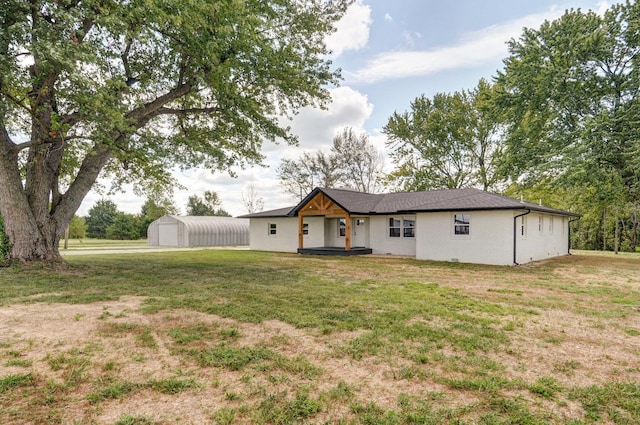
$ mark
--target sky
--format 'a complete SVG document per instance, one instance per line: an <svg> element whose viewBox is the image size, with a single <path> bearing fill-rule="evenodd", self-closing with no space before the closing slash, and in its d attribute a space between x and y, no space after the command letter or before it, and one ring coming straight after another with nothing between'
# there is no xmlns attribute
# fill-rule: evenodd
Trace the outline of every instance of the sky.
<svg viewBox="0 0 640 425"><path fill-rule="evenodd" d="M473 89L481 78L491 80L502 67L502 60L508 56L507 41L520 36L524 27L537 28L546 20L554 20L570 9L594 10L600 13L610 6L610 2L591 0L356 0L326 41L332 52L331 59L334 66L342 70L343 80L339 87L330 88L332 100L326 110L304 108L290 124L300 141L297 147L265 142L262 152L266 157L262 167L234 169L236 177L231 177L228 172L199 169L175 173L175 177L186 189L173 191L173 199L181 214L185 214L188 197L192 195L202 196L207 189L217 192L225 210L235 217L247 213L241 196L251 184L263 200L265 210L295 205L298 200L283 192L275 171L283 158L296 159L305 151L329 150L334 136L346 125L369 134L370 140L380 152L387 153L383 129L392 113L408 111L411 101L423 94L431 98L434 94ZM131 189L109 196L91 191L77 213L83 217L98 199L109 198L118 205L120 211L138 214L145 199L135 195ZM387 167L393 166L387 158Z"/></svg>

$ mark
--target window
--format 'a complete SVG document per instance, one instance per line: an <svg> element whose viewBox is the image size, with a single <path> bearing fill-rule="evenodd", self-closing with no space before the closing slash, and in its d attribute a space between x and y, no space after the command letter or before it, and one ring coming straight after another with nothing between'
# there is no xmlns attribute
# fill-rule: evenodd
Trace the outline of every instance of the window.
<svg viewBox="0 0 640 425"><path fill-rule="evenodd" d="M551 215L548 219L548 234L553 234L553 225L554 217L552 216Z"/></svg>
<svg viewBox="0 0 640 425"><path fill-rule="evenodd" d="M269 223L269 228L268 226L269 232L269 236L273 236L277 235L277 225L274 223Z"/></svg>
<svg viewBox="0 0 640 425"><path fill-rule="evenodd" d="M415 238L415 217L389 217L389 231L388 235L392 238L398 238L402 237L407 238Z"/></svg>
<svg viewBox="0 0 640 425"><path fill-rule="evenodd" d="M341 237L345 237L346 233L346 219L338 219L338 236Z"/></svg>
<svg viewBox="0 0 640 425"><path fill-rule="evenodd" d="M544 218L541 214L539 217L538 224L538 229L540 234L543 234L544 224Z"/></svg>
<svg viewBox="0 0 640 425"><path fill-rule="evenodd" d="M527 221L525 216L522 216L521 219L521 228L520 232L522 237L525 238L526 238L527 234Z"/></svg>
<svg viewBox="0 0 640 425"><path fill-rule="evenodd" d="M403 218L403 237L407 238L411 238L415 237L415 219L413 218Z"/></svg>
<svg viewBox="0 0 640 425"><path fill-rule="evenodd" d="M454 235L470 235L470 214L454 214Z"/></svg>
<svg viewBox="0 0 640 425"><path fill-rule="evenodd" d="M308 235L309 233L309 224L307 223L303 223L303 230L302 228L303 235Z"/></svg>
<svg viewBox="0 0 640 425"><path fill-rule="evenodd" d="M389 220L389 237L400 237L401 235L401 220L397 218L390 217Z"/></svg>

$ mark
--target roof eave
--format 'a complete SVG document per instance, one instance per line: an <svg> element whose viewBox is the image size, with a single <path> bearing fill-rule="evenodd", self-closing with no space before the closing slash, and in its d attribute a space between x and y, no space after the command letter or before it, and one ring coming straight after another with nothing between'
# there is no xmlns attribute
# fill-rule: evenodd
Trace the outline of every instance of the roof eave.
<svg viewBox="0 0 640 425"><path fill-rule="evenodd" d="M559 210L549 210L542 208L535 208L537 207L523 205L523 206L486 207L471 207L453 208L422 209L400 210L396 212L375 213L378 215L401 214L429 213L438 212L468 211L485 211L502 210L500 211L509 210L527 210L546 213L546 214L564 216L581 217L580 214Z"/></svg>

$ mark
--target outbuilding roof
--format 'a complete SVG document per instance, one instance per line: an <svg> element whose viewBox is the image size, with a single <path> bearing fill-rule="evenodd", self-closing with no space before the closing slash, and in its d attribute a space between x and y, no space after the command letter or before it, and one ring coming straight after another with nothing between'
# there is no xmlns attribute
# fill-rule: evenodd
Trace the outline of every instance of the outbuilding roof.
<svg viewBox="0 0 640 425"><path fill-rule="evenodd" d="M512 198L472 188L379 194L371 194L352 190L323 188L316 188L310 193L296 206L242 216L243 218L274 217L287 217L296 216L298 212L302 208L319 193L323 193L342 208L352 214L372 215L402 213L486 210L529 210L551 214L580 217L574 213Z"/></svg>

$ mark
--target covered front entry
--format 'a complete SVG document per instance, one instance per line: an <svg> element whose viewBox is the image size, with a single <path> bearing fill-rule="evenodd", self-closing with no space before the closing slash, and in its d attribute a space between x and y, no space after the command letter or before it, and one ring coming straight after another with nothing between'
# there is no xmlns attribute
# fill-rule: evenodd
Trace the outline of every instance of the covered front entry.
<svg viewBox="0 0 640 425"><path fill-rule="evenodd" d="M352 218L349 212L342 208L325 195L324 193L320 192L310 200L298 212L298 253L334 255L356 255L369 254L373 251L365 246L367 235L364 234L364 219L356 219ZM305 217L317 217L319 216L324 217L326 221L334 219L338 222L342 223L342 227L338 227L338 232L343 232L344 238L339 239L344 241L344 246L327 246L317 247L304 247L305 224L304 221ZM354 230L354 225L359 226L359 230Z"/></svg>

